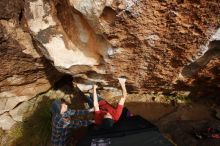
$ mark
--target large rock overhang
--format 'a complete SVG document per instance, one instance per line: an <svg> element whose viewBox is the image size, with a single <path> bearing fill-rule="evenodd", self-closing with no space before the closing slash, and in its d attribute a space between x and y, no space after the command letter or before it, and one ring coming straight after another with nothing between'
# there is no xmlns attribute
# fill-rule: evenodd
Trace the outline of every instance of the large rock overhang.
<svg viewBox="0 0 220 146"><path fill-rule="evenodd" d="M96 81L112 86L112 80L120 76L127 76L131 90L142 91L151 91L168 89L172 89L182 84L187 85L192 85L193 80L197 80L200 76L199 74L204 68L208 69L212 60L219 59L218 55L214 55L218 49L215 48L213 54L213 48L211 44L219 40L218 30L220 14L218 2L201 0L197 2L193 1L142 1L138 0L114 1L115 0L108 1L102 0L98 1L86 0L79 1L69 0L58 1L52 0L26 0L25 13L28 26L35 40L45 56L52 61L55 67L64 72L71 74L76 77L79 82L90 83Z"/></svg>

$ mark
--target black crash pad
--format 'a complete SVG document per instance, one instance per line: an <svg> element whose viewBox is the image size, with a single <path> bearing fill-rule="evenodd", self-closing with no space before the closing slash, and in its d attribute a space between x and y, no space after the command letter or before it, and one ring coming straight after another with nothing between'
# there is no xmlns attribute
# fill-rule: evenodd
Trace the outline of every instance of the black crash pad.
<svg viewBox="0 0 220 146"><path fill-rule="evenodd" d="M175 146L161 134L156 126L152 124L148 121L139 116L133 116L128 118L119 120L114 126L113 128L106 130L107 129L102 129L96 126L93 126L89 127L87 135L82 139L78 141L77 146Z"/></svg>

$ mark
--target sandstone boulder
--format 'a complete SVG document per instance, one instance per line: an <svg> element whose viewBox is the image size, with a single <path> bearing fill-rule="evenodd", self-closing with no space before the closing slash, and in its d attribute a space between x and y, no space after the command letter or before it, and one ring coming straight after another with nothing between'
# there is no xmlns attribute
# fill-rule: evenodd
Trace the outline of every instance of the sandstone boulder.
<svg viewBox="0 0 220 146"><path fill-rule="evenodd" d="M14 108L18 104L24 101L26 101L32 98L38 94L47 91L59 78L60 74L56 70L37 50L32 42L32 38L29 32L25 31L25 24L22 17L23 2L18 0L19 1L0 1L0 13L1 17L0 22L0 62L1 66L0 71L0 114L1 114Z"/></svg>
<svg viewBox="0 0 220 146"><path fill-rule="evenodd" d="M106 86L112 86L116 81L115 79L120 76L125 76L128 78L129 90L134 91L142 92L161 90L175 89L180 87L184 88L192 86L198 86L197 81L200 82L202 77L215 78L219 71L216 72L206 69L219 64L219 49L218 45L220 38L219 23L220 14L218 10L219 6L217 1L208 1L204 0L198 1L165 1L115 0L103 0L99 1L85 0L80 1L68 0L59 1L51 0L27 0L25 6L24 14L30 31L35 40L40 44L41 52L51 60L56 68L73 76L76 82L89 85L93 82L99 82ZM202 73L202 69L209 73L209 75ZM211 84L217 84L215 79Z"/></svg>

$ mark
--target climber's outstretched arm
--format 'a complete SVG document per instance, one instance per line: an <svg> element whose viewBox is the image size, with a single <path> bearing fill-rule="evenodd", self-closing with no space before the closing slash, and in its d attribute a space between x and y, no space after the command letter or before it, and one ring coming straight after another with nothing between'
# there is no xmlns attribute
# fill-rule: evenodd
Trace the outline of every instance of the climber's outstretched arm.
<svg viewBox="0 0 220 146"><path fill-rule="evenodd" d="M94 84L93 87L93 101L94 109L95 111L99 111L100 109L99 110L99 105L97 95L96 88L97 90L97 85Z"/></svg>
<svg viewBox="0 0 220 146"><path fill-rule="evenodd" d="M121 86L122 91L122 95L123 95L119 102L120 105L124 105L125 101L127 97L127 92L125 84L126 80L125 78L118 78L119 82Z"/></svg>

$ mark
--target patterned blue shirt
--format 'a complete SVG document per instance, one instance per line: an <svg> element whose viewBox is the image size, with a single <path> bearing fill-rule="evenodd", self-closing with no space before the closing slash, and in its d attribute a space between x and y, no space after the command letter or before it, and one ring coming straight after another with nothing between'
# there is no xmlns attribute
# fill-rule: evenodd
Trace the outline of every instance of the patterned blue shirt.
<svg viewBox="0 0 220 146"><path fill-rule="evenodd" d="M52 134L51 138L52 146L66 146L67 144L67 140L69 139L70 133L73 127L74 128L78 128L82 126L87 126L92 123L91 122L86 120L72 119L71 120L71 116L76 115L85 115L89 113L89 111L87 110L74 110L68 109L63 115L59 114L57 114L53 115L52 120Z"/></svg>

